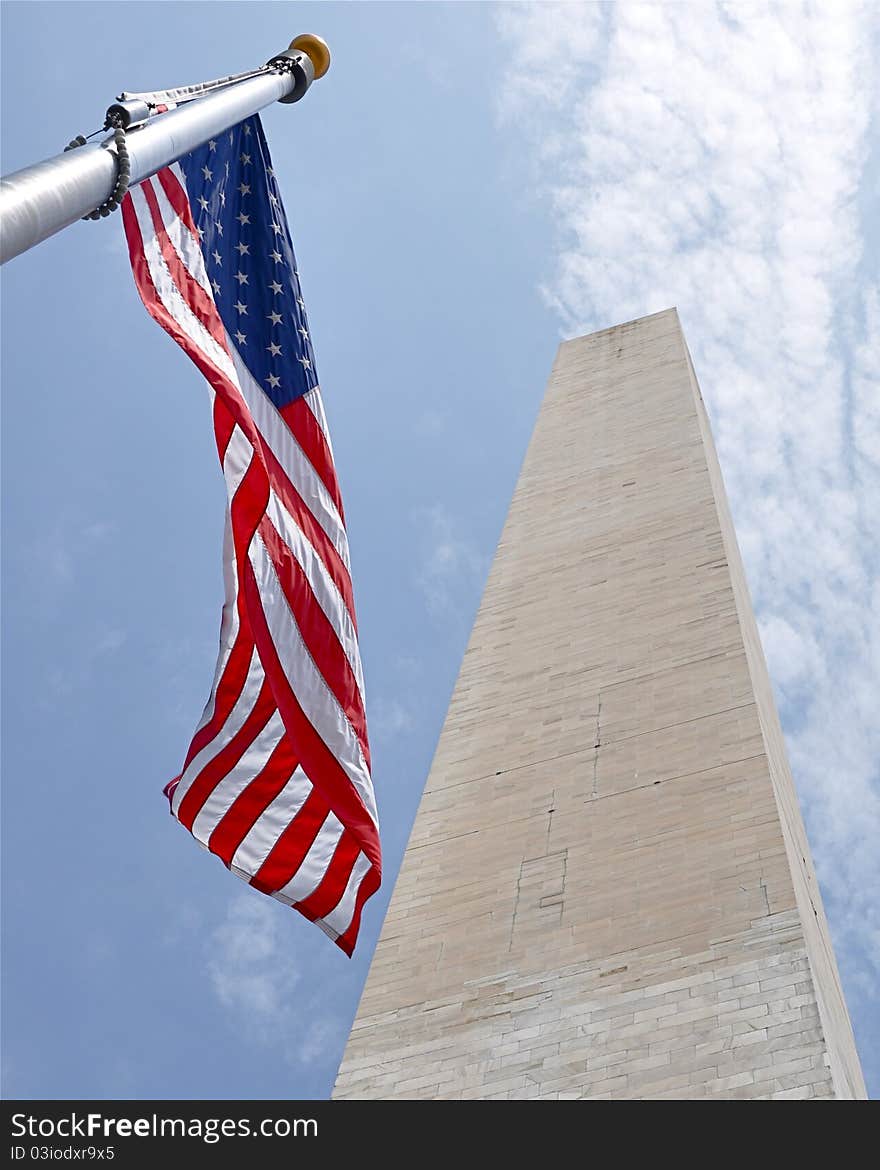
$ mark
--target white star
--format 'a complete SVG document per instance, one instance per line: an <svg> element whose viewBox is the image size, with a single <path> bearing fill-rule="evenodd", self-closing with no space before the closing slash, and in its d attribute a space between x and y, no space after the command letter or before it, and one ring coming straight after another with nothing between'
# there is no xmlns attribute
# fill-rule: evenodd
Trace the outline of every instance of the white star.
<svg viewBox="0 0 880 1170"><path fill-rule="evenodd" d="M240 160L243 165L247 165L251 163L251 156L245 152L240 155Z"/></svg>
<svg viewBox="0 0 880 1170"><path fill-rule="evenodd" d="M297 298L297 303L301 310L305 310L305 303L301 296Z"/></svg>
<svg viewBox="0 0 880 1170"><path fill-rule="evenodd" d="M269 253L270 256L276 264L282 262L282 257L280 253L276 250Z"/></svg>
<svg viewBox="0 0 880 1170"><path fill-rule="evenodd" d="M245 135L248 136L251 134L251 127L249 123L245 122L243 129Z"/></svg>
<svg viewBox="0 0 880 1170"><path fill-rule="evenodd" d="M274 193L270 192L269 195L269 199L273 206L278 206L278 200Z"/></svg>
<svg viewBox="0 0 880 1170"><path fill-rule="evenodd" d="M243 182L239 185L238 190L242 196L246 195L251 193L251 186Z"/></svg>
<svg viewBox="0 0 880 1170"><path fill-rule="evenodd" d="M217 145L216 141L212 139L213 140L209 140L208 146L210 151L212 152L216 151L216 147Z"/></svg>
<svg viewBox="0 0 880 1170"><path fill-rule="evenodd" d="M239 314L247 314L247 308L244 304L238 301L234 304L234 308L238 311Z"/></svg>
<svg viewBox="0 0 880 1170"><path fill-rule="evenodd" d="M273 169L271 167L267 167L267 173L270 177L274 178L275 177L275 173Z"/></svg>
<svg viewBox="0 0 880 1170"><path fill-rule="evenodd" d="M282 229L280 225L274 222L271 225L273 231L276 235L282 231Z"/></svg>
<svg viewBox="0 0 880 1170"><path fill-rule="evenodd" d="M280 378L274 374L270 374L266 379L272 389L276 388L280 383Z"/></svg>
<svg viewBox="0 0 880 1170"><path fill-rule="evenodd" d="M240 242L235 246L241 255L249 254L249 245L244 244L243 242Z"/></svg>
<svg viewBox="0 0 880 1170"><path fill-rule="evenodd" d="M240 271L235 273L235 278L240 285L248 283L248 276Z"/></svg>
<svg viewBox="0 0 880 1170"><path fill-rule="evenodd" d="M298 332L302 335L303 340L307 340L309 336L308 331L305 327L301 326L298 328Z"/></svg>
<svg viewBox="0 0 880 1170"><path fill-rule="evenodd" d="M246 338L244 334L238 331L234 335L236 340L240 346L246 344Z"/></svg>
<svg viewBox="0 0 880 1170"><path fill-rule="evenodd" d="M225 197L225 193L221 190L219 194L221 205L225 207L225 203L226 201Z"/></svg>
<svg viewBox="0 0 880 1170"><path fill-rule="evenodd" d="M240 223L243 226L250 223L250 217L244 213L240 213L236 218Z"/></svg>
<svg viewBox="0 0 880 1170"><path fill-rule="evenodd" d="M196 225L195 229L198 235L200 242L204 239L204 229L200 226Z"/></svg>
<svg viewBox="0 0 880 1170"><path fill-rule="evenodd" d="M282 350L281 346L276 344L274 342L265 348L270 352L271 356L282 356Z"/></svg>
<svg viewBox="0 0 880 1170"><path fill-rule="evenodd" d="M199 205L203 211L208 210L209 204L207 200L203 196L198 199Z"/></svg>
<svg viewBox="0 0 880 1170"><path fill-rule="evenodd" d="M214 290L215 294L219 295L221 291L221 287L218 281L214 278L212 278L211 283Z"/></svg>
<svg viewBox="0 0 880 1170"><path fill-rule="evenodd" d="M210 181L212 178L212 173L210 169L206 166L202 167L202 172L206 181Z"/></svg>
<svg viewBox="0 0 880 1170"><path fill-rule="evenodd" d="M212 254L216 264L220 265L222 264L222 260L221 256L216 249Z"/></svg>
<svg viewBox="0 0 880 1170"><path fill-rule="evenodd" d="M311 368L311 362L309 358L305 357L299 357L298 360L303 366L305 371Z"/></svg>
<svg viewBox="0 0 880 1170"><path fill-rule="evenodd" d="M230 165L228 161L225 164L225 174L227 178L229 177L230 169Z"/></svg>
<svg viewBox="0 0 880 1170"><path fill-rule="evenodd" d="M223 227L221 221L217 220L219 221L215 221L215 225L218 233L222 238L223 232Z"/></svg>
<svg viewBox="0 0 880 1170"><path fill-rule="evenodd" d="M281 315L275 312L273 312L267 317L273 325L277 325L281 323L282 319Z"/></svg>
<svg viewBox="0 0 880 1170"><path fill-rule="evenodd" d="M234 136L233 131L230 130L229 135L229 141L230 145L232 145L234 141Z"/></svg>
<svg viewBox="0 0 880 1170"><path fill-rule="evenodd" d="M283 287L278 281L274 281L269 284L270 289L272 290L275 295L279 294L283 291Z"/></svg>

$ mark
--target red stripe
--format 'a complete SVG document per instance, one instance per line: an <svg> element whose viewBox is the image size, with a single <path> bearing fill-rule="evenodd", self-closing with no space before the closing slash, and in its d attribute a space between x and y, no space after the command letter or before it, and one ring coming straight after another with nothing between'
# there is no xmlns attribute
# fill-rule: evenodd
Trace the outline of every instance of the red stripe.
<svg viewBox="0 0 880 1170"><path fill-rule="evenodd" d="M288 476L287 472L258 430L237 387L228 384L222 388L214 387L231 408L234 403L233 415L255 448L261 451L276 489L293 517L318 553L344 600L356 632L356 618L350 574L335 546L314 516ZM214 302L181 262L177 252L167 234L155 193L148 182L141 185L163 258L181 295L198 320L225 352L229 353L225 330ZM289 411L290 419L282 413L292 430L291 421L295 421L298 429L295 436L333 498L342 519L343 515L338 485L326 441L310 408L302 402L303 411ZM166 168L158 177L176 214L194 232L194 226L188 202L177 178ZM147 278L152 288L152 282L147 269ZM183 344L176 332L174 338Z"/></svg>
<svg viewBox="0 0 880 1170"><path fill-rule="evenodd" d="M155 290L144 250L140 227L130 195L126 195L122 205L123 221L134 278L141 298L151 316L169 333L199 368L216 392L225 387L228 380L193 344L164 306ZM244 682L252 650L252 642L245 627L241 626L227 666L218 685L218 695L213 719L195 735L183 769L218 731L237 700ZM226 420L225 430L230 435L234 424L230 410L223 408L225 397L218 396L215 400L214 418L220 447L226 449L217 423Z"/></svg>
<svg viewBox="0 0 880 1170"><path fill-rule="evenodd" d="M337 906L344 893L356 860L361 854L361 849L354 835L345 830L339 839L327 869L320 883L310 895L296 904L296 909L311 921L325 917Z"/></svg>
<svg viewBox="0 0 880 1170"><path fill-rule="evenodd" d="M177 287L191 311L222 350L229 354L225 330L214 300L191 274L181 259L167 232L155 192L150 182L143 182L141 186L162 256Z"/></svg>
<svg viewBox="0 0 880 1170"><path fill-rule="evenodd" d="M279 837L266 859L252 878L250 884L264 893L271 894L285 886L297 872L315 840L328 812L326 803L313 789L297 814Z"/></svg>
<svg viewBox="0 0 880 1170"><path fill-rule="evenodd" d="M378 868L372 867L364 876L356 896L354 913L350 924L346 931L335 940L337 945L351 958L357 938L363 907L368 898L372 896L379 888L381 881L381 874Z"/></svg>
<svg viewBox="0 0 880 1170"><path fill-rule="evenodd" d="M217 786L235 766L253 743L276 711L271 689L264 681L253 708L240 728L198 774L183 797L177 812L177 819L191 832L194 821L205 802Z"/></svg>
<svg viewBox="0 0 880 1170"><path fill-rule="evenodd" d="M268 807L289 781L298 763L287 736L283 734L262 770L258 772L234 801L212 832L209 842L209 849L218 856L229 866L239 846Z"/></svg>
<svg viewBox="0 0 880 1170"><path fill-rule="evenodd" d="M224 462L229 443L235 430L235 421L226 404L222 398L215 396L212 414L218 452L222 466Z"/></svg>
<svg viewBox="0 0 880 1170"><path fill-rule="evenodd" d="M306 647L319 671L351 724L360 744L368 769L370 760L365 711L357 680L335 630L316 599L305 572L268 517L264 517L259 526L259 532L274 565L281 585Z"/></svg>
<svg viewBox="0 0 880 1170"><path fill-rule="evenodd" d="M230 521L235 549L239 584L238 603L240 630L234 650L242 648L236 658L235 671L231 675L227 666L218 686L218 692L223 686L223 701L215 705L215 711L210 723L195 736L187 758L187 764L223 727L242 690L250 660L249 655L245 667L245 676L241 676L241 663L245 646L250 640L245 632L249 629L248 614L241 588L243 565L248 564L247 548L265 509L268 493L268 483L263 466L256 455L251 461L230 503ZM185 795L177 812L178 819L190 829L197 813L220 778L215 779L209 790L204 792L206 781L200 784L203 773ZM218 397L215 403L215 419L222 424L225 405ZM221 437L229 430L228 423L218 431ZM187 818L184 813L184 807L191 811L196 800L197 805ZM194 788L202 797L191 796ZM266 723L271 715L271 709L261 725ZM266 689L265 684L260 692L260 699ZM216 775L212 769L210 776Z"/></svg>
<svg viewBox="0 0 880 1170"><path fill-rule="evenodd" d="M194 221L191 208L185 186L185 180L170 167L166 167L157 173L156 177L159 181L176 215L188 229L195 243L201 248L201 242Z"/></svg>
<svg viewBox="0 0 880 1170"><path fill-rule="evenodd" d="M295 522L315 549L340 593L356 630L356 622L352 586L349 571L332 541L315 517L293 484L284 468L267 442L263 442L261 447L266 465L272 480L272 486Z"/></svg>
<svg viewBox="0 0 880 1170"><path fill-rule="evenodd" d="M285 726L297 747L304 771L339 820L357 836L363 850L374 865L381 869L381 853L377 829L358 792L340 763L321 738L303 711L283 670L267 625L253 568L248 560L245 567L243 587L247 598L251 626L260 657Z"/></svg>
<svg viewBox="0 0 880 1170"><path fill-rule="evenodd" d="M208 358L206 354L188 335L164 305L153 283L143 246L140 229L130 195L126 195L122 205L123 217L133 271L140 296L150 314L180 346L202 373L214 391L225 403L235 421L241 428L254 450L257 462L261 462L262 443L258 432L238 386ZM268 475L264 465L263 470L268 486Z"/></svg>
<svg viewBox="0 0 880 1170"><path fill-rule="evenodd" d="M194 735L184 766L184 772L192 760L222 729L241 693L247 677L254 645L245 603L241 591L241 565L247 558L247 547L265 508L265 503L261 503L263 488L268 499L268 486L264 479L265 471L257 458L253 458L230 504L230 520L236 557L239 586L237 600L239 616L239 631L228 662L217 685L214 711L211 720ZM224 402L217 396L214 413L219 449L223 455L234 425Z"/></svg>
<svg viewBox="0 0 880 1170"><path fill-rule="evenodd" d="M249 632L240 628L226 666L216 685L214 707L211 719L195 733L181 772L185 772L192 760L217 734L225 723L240 695L247 677L250 661L254 651L254 644Z"/></svg>
<svg viewBox="0 0 880 1170"><path fill-rule="evenodd" d="M331 497L344 524L344 510L335 467L327 440L313 411L308 404L306 394L279 408L279 412Z"/></svg>

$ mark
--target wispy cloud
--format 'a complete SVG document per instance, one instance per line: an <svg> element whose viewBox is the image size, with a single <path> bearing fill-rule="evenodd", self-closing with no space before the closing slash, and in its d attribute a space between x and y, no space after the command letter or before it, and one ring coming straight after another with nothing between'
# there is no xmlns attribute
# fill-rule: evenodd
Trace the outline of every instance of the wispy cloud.
<svg viewBox="0 0 880 1170"><path fill-rule="evenodd" d="M322 988L306 987L301 983L302 969L290 956L292 945L290 935L284 933L285 911L280 905L254 893L242 893L231 900L224 920L212 931L206 954L206 966L211 986L231 1025L237 1029L244 1041L275 1049L291 1065L309 1065L338 1049L345 1035L348 1021L328 1013L322 997Z"/></svg>
<svg viewBox="0 0 880 1170"><path fill-rule="evenodd" d="M371 736L378 741L394 739L413 730L416 725L416 721L410 708L398 699L381 697L370 705L369 725Z"/></svg>
<svg viewBox="0 0 880 1170"><path fill-rule="evenodd" d="M279 928L277 908L253 895L240 894L231 901L225 920L213 930L208 968L212 986L220 1002L243 1020L259 1035L269 1038L276 1028L279 1016L284 1014L288 997L292 994L300 978L299 968L283 954L279 942Z"/></svg>
<svg viewBox="0 0 880 1170"><path fill-rule="evenodd" d="M880 550L875 513L880 494L880 295L869 274L860 190L866 168L878 31L877 9L853 5L567 5L506 6L496 17L511 62L498 110L505 125L528 138L541 188L559 227L557 252L543 292L570 337L677 305L711 416L719 452L841 963L850 986L880 991L880 926L876 893L880 885L880 729L876 715L880 665Z"/></svg>
<svg viewBox="0 0 880 1170"><path fill-rule="evenodd" d="M116 531L115 525L101 520L77 523L63 513L56 515L50 528L39 532L20 552L20 571L34 601L48 611L62 607L71 588L91 571L91 560L95 553Z"/></svg>
<svg viewBox="0 0 880 1170"><path fill-rule="evenodd" d="M486 559L478 551L474 541L441 505L419 509L413 518L420 531L421 559L416 576L416 582L422 593L429 613L437 619L462 614L464 606L472 606L476 588L482 583L487 567Z"/></svg>
<svg viewBox="0 0 880 1170"><path fill-rule="evenodd" d="M417 436L422 438L435 439L447 430L447 419L445 415L436 409L426 409L415 419L414 431Z"/></svg>

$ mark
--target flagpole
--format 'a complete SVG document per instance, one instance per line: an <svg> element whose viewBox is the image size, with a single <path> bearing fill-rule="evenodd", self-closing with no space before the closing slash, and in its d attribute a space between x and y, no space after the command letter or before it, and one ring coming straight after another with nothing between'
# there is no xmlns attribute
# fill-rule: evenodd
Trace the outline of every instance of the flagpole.
<svg viewBox="0 0 880 1170"><path fill-rule="evenodd" d="M130 186L142 181L207 140L222 133L276 100L288 103L298 100L316 78L323 76L329 66L330 52L320 38L307 33L294 39L289 48L271 59L267 67L274 70L243 80L162 114L126 135L125 142L130 162ZM112 135L107 140L68 151L0 179L0 263L6 262L94 211L114 193L120 164Z"/></svg>

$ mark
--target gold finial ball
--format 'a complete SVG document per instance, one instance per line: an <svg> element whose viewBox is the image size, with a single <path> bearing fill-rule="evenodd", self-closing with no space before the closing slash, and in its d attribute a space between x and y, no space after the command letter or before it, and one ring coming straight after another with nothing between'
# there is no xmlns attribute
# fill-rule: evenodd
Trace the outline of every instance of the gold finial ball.
<svg viewBox="0 0 880 1170"><path fill-rule="evenodd" d="M314 68L315 79L323 77L329 69L331 57L329 48L322 38L313 34L300 34L290 44L289 49L304 52L310 59Z"/></svg>

